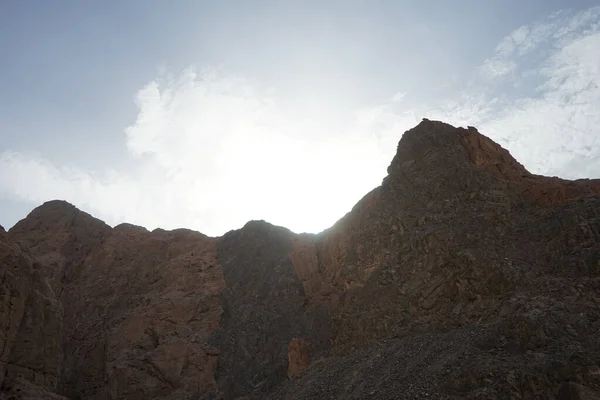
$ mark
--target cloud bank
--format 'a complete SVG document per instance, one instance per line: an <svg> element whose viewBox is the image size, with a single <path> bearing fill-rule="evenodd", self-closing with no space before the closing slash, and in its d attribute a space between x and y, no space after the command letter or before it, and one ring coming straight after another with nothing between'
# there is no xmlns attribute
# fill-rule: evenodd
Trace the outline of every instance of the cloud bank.
<svg viewBox="0 0 600 400"><path fill-rule="evenodd" d="M474 68L472 80L451 99L432 100L425 104L411 102L410 93L398 92L386 103L343 112L345 123L328 121L324 110L311 122L290 113L276 91L244 78L227 75L213 69L188 69L176 77L163 75L139 90L135 98L138 111L137 118L124 132L128 151L136 167L125 171L108 170L96 174L73 166L56 166L36 155L6 151L0 155L0 196L30 202L33 206L53 198L65 199L114 225L126 221L152 228L189 227L215 236L238 227L251 219L264 219L297 231L316 232L328 227L346 212L366 193L381 182L401 134L425 117L444 120L459 125L476 125L482 132L506 147L532 172L571 178L600 177L600 6L574 15L559 12L544 21L521 27L505 37L488 58Z"/></svg>
<svg viewBox="0 0 600 400"><path fill-rule="evenodd" d="M189 68L177 78L165 78L149 83L136 94L136 103L139 111L135 123L124 130L128 151L136 160L137 169L130 171L112 172L99 176L75 168L57 167L35 156L5 152L0 158L0 170L4 171L0 184L0 193L35 203L54 198L64 198L114 224L127 221L151 228L191 227L209 234L219 234L242 225L250 219L264 219L302 231L320 230L332 224L369 190L378 185L389 158L383 151L385 147L365 123L358 120L351 130L324 132L323 136L307 135L282 112L276 98L241 78L221 76L213 70L195 71Z"/></svg>

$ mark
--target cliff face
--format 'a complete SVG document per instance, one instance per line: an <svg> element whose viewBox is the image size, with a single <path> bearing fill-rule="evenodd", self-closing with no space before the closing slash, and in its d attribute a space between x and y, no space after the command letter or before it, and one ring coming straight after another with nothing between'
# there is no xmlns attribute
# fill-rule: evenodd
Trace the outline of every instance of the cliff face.
<svg viewBox="0 0 600 400"><path fill-rule="evenodd" d="M325 356L329 349L331 338L329 315L321 305L308 305L302 284L295 272L289 256L295 235L286 229L272 226L262 221L254 221L245 225L241 230L228 233L218 240L217 248L218 262L224 272L225 288L221 294L224 311L220 330L216 335L215 346L220 349L218 380L223 396L228 399L249 394L253 398L262 398L278 384L287 379L288 371L288 346L294 337L309 340L315 357Z"/></svg>
<svg viewBox="0 0 600 400"><path fill-rule="evenodd" d="M356 349L374 340L396 334L410 325L423 324L440 326L455 325L483 317L488 318L516 285L530 282L534 275L556 273L579 277L582 271L596 268L598 236L598 206L599 180L568 181L532 175L503 149L473 129L457 129L444 123L424 120L420 125L404 134L382 186L370 193L345 217L329 230L318 236L298 240L292 256L298 275L303 279L308 296L330 305L338 321L334 352L341 353Z"/></svg>
<svg viewBox="0 0 600 400"><path fill-rule="evenodd" d="M0 383L1 387L0 394L4 393L10 398L37 399L61 399L54 393L60 374L60 366L62 358L61 339L63 323L63 313L62 306L45 275L45 267L38 262L24 249L7 235L4 229L0 229Z"/></svg>
<svg viewBox="0 0 600 400"><path fill-rule="evenodd" d="M64 310L64 325L62 331L62 347L64 355L57 391L71 398L149 398L166 397L176 393L208 392L216 389L214 380L218 351L207 344L208 337L218 328L222 311L219 296L224 286L222 270L216 266L216 240L195 232L183 230L149 232L142 228L125 224L112 228L64 202L49 202L38 208L11 230L11 236L28 247L38 258L51 266L49 278L59 290Z"/></svg>
<svg viewBox="0 0 600 400"><path fill-rule="evenodd" d="M599 398L600 385L600 180L569 181L533 175L498 145L472 128L464 129L426 120L403 135L385 180L330 229L318 235L299 235L258 220L216 239L188 230L152 231L126 224L112 228L62 201L46 202L0 238L0 392L23 398L37 392L49 398L119 399L251 399L536 398Z"/></svg>
<svg viewBox="0 0 600 400"><path fill-rule="evenodd" d="M337 356L313 366L302 379L284 385L272 398L298 399L423 398L555 398L560 393L592 393L600 388L600 336L600 182L587 180L572 182L531 175L504 150L472 128L458 129L439 122L426 121L404 134L383 185L365 197L347 216L324 234L298 241L293 258L297 269L314 301L330 304L337 329L331 352Z"/></svg>

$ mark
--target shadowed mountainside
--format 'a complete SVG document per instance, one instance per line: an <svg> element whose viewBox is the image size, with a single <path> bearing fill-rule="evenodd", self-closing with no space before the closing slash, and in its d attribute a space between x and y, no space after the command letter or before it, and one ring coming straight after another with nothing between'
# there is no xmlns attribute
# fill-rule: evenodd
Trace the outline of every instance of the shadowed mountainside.
<svg viewBox="0 0 600 400"><path fill-rule="evenodd" d="M215 239L190 230L153 231L127 224L112 228L65 202L53 200L37 208L8 232L0 231L0 398L29 399L369 399L437 398L600 399L600 180L569 181L531 174L507 152L474 128L456 128L441 122L425 120L403 135L382 185L366 195L348 214L329 229L317 235L299 234L257 220Z"/></svg>

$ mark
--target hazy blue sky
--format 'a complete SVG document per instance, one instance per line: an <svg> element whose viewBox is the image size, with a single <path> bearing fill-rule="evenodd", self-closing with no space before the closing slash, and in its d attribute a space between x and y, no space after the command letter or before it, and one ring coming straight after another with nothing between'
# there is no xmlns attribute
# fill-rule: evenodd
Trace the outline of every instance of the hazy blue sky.
<svg viewBox="0 0 600 400"><path fill-rule="evenodd" d="M143 0L65 1L1 0L0 5L0 223L7 229L42 201L62 198L114 225L124 220L151 228L187 227L215 235L240 226L249 219L265 219L298 231L320 231L345 214L360 197L381 182L401 134L425 117L462 125L473 125L508 149L532 172L572 178L600 176L600 1L569 0L261 1L163 1Z"/></svg>

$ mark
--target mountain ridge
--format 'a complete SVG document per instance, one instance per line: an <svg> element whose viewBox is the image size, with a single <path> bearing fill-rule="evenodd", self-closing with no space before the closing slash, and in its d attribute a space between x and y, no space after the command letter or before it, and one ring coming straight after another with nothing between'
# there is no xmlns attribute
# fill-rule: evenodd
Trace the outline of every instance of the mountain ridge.
<svg viewBox="0 0 600 400"><path fill-rule="evenodd" d="M0 315L15 321L12 328L0 325L8 355L0 358L0 394L10 393L17 398L62 398L253 399L530 398L575 398L600 394L600 226L600 180L569 181L530 174L511 154L472 127L460 128L426 119L403 135L385 179L331 227L317 234L298 234L264 221L252 221L217 238L187 229L150 231L127 223L112 227L63 201L45 202L0 237L4 249L0 254L1 271L16 271L1 289L10 303L0 303ZM35 322L6 304L22 304L21 309L49 316ZM36 343L44 351L28 354L14 340ZM34 331L49 331L50 341L34 335ZM26 288L38 286L33 297ZM15 254L25 251L24 262ZM15 334L14 324L24 327Z"/></svg>
<svg viewBox="0 0 600 400"><path fill-rule="evenodd" d="M423 118L422 122L404 134L410 135L414 132L418 133L436 126L452 130L467 151L467 156L472 164L493 173L498 174L508 180L520 181L518 178L527 178L531 186L535 180L540 180L539 184L546 184L550 186L562 184L568 187L561 195L532 197L533 199L551 203L556 202L567 201L582 195L600 193L600 179L582 178L573 180L563 179L558 177L532 174L506 150L472 126L465 128L460 127L456 128L448 123ZM46 201L32 211L41 210L47 207L52 207L54 213L60 207L67 211L78 211L89 216L93 216L89 213L81 210L65 200L57 199ZM223 234L209 237L218 238L232 231L243 229L246 225L258 222L264 222L274 226L278 226L263 219L253 219L245 223L241 228L231 229ZM378 186L362 197L348 213L352 212L357 207L373 192L378 190L382 186ZM387 169L388 175L384 180L394 171L394 165L399 163L395 160L398 155L398 151ZM309 234L320 235L333 228L339 221L320 232L311 233L305 232L293 232L297 234ZM142 228L148 230L146 227L125 222L113 226L127 225ZM181 229L190 230L184 227L167 230L159 227L152 230L167 231L173 231ZM404 143L400 139L397 150L401 150ZM439 150L439 144L431 143L433 149ZM561 189L553 187L547 188L546 192ZM403 162L409 163L413 161L409 158ZM285 229L290 229L283 226L279 226ZM195 232L202 233L201 231L195 230Z"/></svg>

